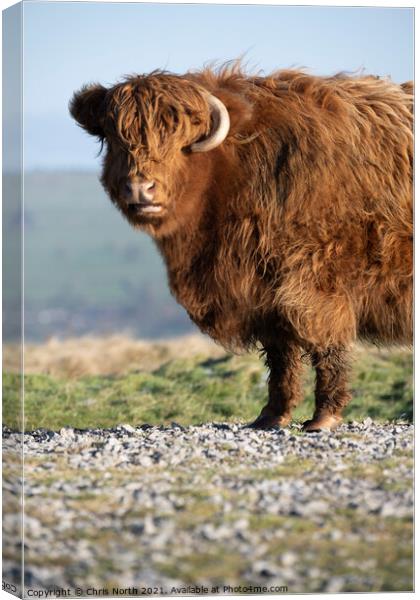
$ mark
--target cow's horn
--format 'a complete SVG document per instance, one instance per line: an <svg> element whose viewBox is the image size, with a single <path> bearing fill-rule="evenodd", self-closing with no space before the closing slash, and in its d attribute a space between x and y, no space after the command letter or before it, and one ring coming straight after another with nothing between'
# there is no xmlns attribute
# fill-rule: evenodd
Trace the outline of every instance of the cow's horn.
<svg viewBox="0 0 420 600"><path fill-rule="evenodd" d="M224 104L217 98L209 93L207 100L210 107L212 119L212 128L208 136L202 141L193 143L191 146L191 152L207 152L217 147L224 141L228 134L230 126L230 121L229 114Z"/></svg>

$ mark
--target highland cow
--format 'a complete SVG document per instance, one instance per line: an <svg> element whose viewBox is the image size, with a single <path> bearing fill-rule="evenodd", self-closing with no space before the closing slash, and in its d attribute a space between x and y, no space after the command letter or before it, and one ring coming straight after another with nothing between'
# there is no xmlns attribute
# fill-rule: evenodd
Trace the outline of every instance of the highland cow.
<svg viewBox="0 0 420 600"><path fill-rule="evenodd" d="M351 398L348 388L348 350L356 338L380 345L410 343L412 335L412 83L397 84L374 76L353 77L342 74L325 78L287 69L266 77L245 75L238 67L177 75L159 71L146 75L132 76L108 89L98 84L85 87L73 96L69 111L84 129L101 140L106 148L101 181L113 202L133 226L152 235L166 263L170 289L200 329L229 349L261 348L269 369L268 402L251 427L287 426L300 399L300 368L303 355L309 356L316 373L314 418L304 424L305 430L332 429L342 421L342 411Z"/></svg>

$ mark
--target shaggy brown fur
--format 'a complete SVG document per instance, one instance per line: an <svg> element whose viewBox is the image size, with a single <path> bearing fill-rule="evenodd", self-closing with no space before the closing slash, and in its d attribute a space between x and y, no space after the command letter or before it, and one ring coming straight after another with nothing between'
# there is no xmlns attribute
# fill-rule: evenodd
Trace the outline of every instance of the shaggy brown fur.
<svg viewBox="0 0 420 600"><path fill-rule="evenodd" d="M380 344L411 343L412 330L412 83L400 85L373 76L351 77L341 74L327 79L295 71L279 71L268 77L248 77L235 67L178 76L162 72L130 78L108 90L99 85L83 89L72 98L71 113L86 130L105 141L107 148L101 180L113 201L133 225L151 233L167 265L170 289L198 327L228 348L263 347L270 371L268 404L253 425L264 427L289 423L293 407L299 402L299 366L302 353L310 354L316 373L316 411L306 429L336 426L350 397L347 387L347 348L357 337ZM208 134L212 123L204 92L217 96L229 110L231 125L228 137L218 148L204 153L191 153L188 146ZM160 215L134 215L121 198L122 185L133 176L156 182L156 198L164 210Z"/></svg>

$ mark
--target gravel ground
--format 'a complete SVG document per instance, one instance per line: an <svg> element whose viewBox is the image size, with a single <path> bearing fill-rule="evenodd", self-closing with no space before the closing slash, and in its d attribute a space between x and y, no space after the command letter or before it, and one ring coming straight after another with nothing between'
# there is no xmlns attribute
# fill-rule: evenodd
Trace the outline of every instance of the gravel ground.
<svg viewBox="0 0 420 600"><path fill-rule="evenodd" d="M106 590L109 595L116 595L115 589L133 588L140 594L144 586L158 593L179 593L192 585L206 586L210 592L248 591L247 586L266 586L269 591L280 591L279 586L287 586L289 592L412 590L413 426L402 423L379 425L367 419L362 423L347 423L333 433L303 433L297 425L285 430L253 431L234 424L211 424L183 427L174 423L169 427L121 425L113 429L77 430L66 428L57 433L40 429L25 435L25 502L26 588L65 588L86 590L90 586ZM17 496L12 468L19 436L6 428L3 433L6 514L3 533L12 535L16 520L7 510ZM5 579L13 576L16 545L10 541L4 563Z"/></svg>

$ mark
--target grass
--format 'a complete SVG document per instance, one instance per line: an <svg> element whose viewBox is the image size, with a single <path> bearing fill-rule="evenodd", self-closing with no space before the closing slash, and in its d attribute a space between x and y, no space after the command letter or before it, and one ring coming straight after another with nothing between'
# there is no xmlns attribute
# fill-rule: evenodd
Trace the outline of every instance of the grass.
<svg viewBox="0 0 420 600"><path fill-rule="evenodd" d="M132 465L127 469L108 467L106 480L103 469L74 467L68 457L82 449L75 443L66 454L56 453L45 456L25 458L26 479L37 485L39 493L25 498L25 514L37 520L44 531L55 530L63 551L59 553L45 551L40 555L38 543L30 544L25 556L28 565L61 570L71 585L81 581L94 587L125 587L126 573L140 572L144 564L151 564L157 572L189 584L216 586L256 584L251 570L258 560L283 569L286 579L277 585L289 584L289 592L324 592L333 577L345 577L347 592L412 590L412 519L381 516L348 506L338 506L335 499L326 498L332 509L322 521L308 516L267 512L256 504L255 495L245 482L301 480L312 486L331 466L315 457L303 459L286 454L283 462L272 466L263 464L241 465L237 457L226 457L221 478L220 467L203 458L194 458L175 468ZM233 356L199 337L152 343L114 337L99 339L52 340L45 345L25 347L25 428L110 427L120 423L187 424L215 421L247 421L255 417L266 400L266 369L256 355ZM368 416L378 421L412 420L412 359L410 351L356 347L351 384L353 399L346 413L347 419L361 420ZM401 448L385 459L359 462L351 452L344 458L339 477L356 485L359 480L394 495L412 489L412 452ZM3 422L13 428L19 427L19 359L12 347L4 347ZM130 482L142 482L151 487L163 484L180 501L175 512L131 500L127 491L127 506L114 491ZM154 516L160 534L169 522L174 530L162 548L147 556L135 527L145 516ZM197 533L208 523L216 528L246 519L250 542L237 537L206 540ZM309 417L313 408L313 374L307 365L304 374L304 400L294 416L299 420ZM65 507L78 515L76 526L63 526L56 507ZM19 459L10 452L3 472L6 480L15 477ZM94 548L89 565L74 557L75 543L83 550ZM10 560L18 560L15 547L9 546L4 555ZM15 496L5 500L5 512L13 512ZM297 561L285 569L284 557L293 553ZM257 535L262 539L250 552L243 552ZM225 486L225 476L245 485ZM364 433L337 434L360 440ZM110 515L119 515L114 523L109 522ZM294 573L301 583L293 585ZM182 542L186 533L190 543Z"/></svg>
<svg viewBox="0 0 420 600"><path fill-rule="evenodd" d="M199 338L188 338L183 342L152 343L138 342L118 338L120 353L112 350L113 345L105 340L79 342L79 353L75 342L54 342L51 346L32 346L27 349L25 357L27 372L24 378L25 398L25 430L32 430L40 427L56 430L64 426L80 428L97 427L111 427L121 423L140 424L169 424L173 421L186 425L214 421L249 421L258 414L266 399L266 370L261 360L255 355L236 356L228 354ZM354 365L351 382L353 399L346 412L346 419L361 420L369 416L378 421L413 420L412 357L408 350L383 350L357 347L354 356ZM19 400L20 388L20 376L17 372L17 364L6 358L14 354L5 350L7 369L3 376L3 423L12 428L20 428ZM300 421L310 417L313 409L313 371L306 365L304 376L304 400L295 413L295 418ZM84 344L89 350L83 353ZM107 346L110 350L107 359Z"/></svg>

